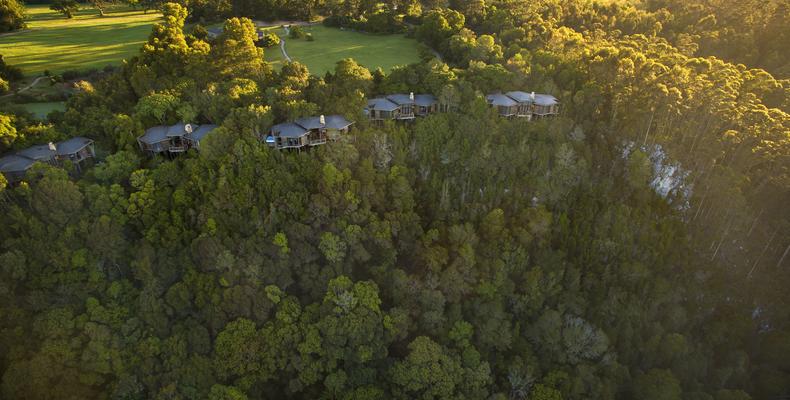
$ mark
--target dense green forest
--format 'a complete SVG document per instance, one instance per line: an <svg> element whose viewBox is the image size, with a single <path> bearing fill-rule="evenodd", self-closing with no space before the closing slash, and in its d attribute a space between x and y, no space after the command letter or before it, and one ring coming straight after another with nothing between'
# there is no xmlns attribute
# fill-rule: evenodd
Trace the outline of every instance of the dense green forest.
<svg viewBox="0 0 790 400"><path fill-rule="evenodd" d="M788 0L743 2L662 0L597 2L582 0L325 1L219 0L162 4L163 18L138 55L97 82L81 82L65 108L41 122L20 111L0 111L0 152L78 135L96 139L100 162L82 173L38 163L18 185L0 179L0 394L3 399L584 399L705 400L783 399L790 397L790 93ZM383 17L441 55L385 73L344 59L326 76L313 76L303 65L288 62L278 72L265 62L251 18L305 18L321 14L363 23ZM319 113L341 114L357 123L345 139L303 152L273 151L258 139L273 124ZM135 141L148 127L182 121L219 124L199 150L174 158L143 156ZM432 93L452 110L407 123L372 124L362 113L367 98L383 93ZM551 93L561 101L561 116L529 122L499 118L482 95L515 89ZM202 27L184 29L186 21L226 18L222 35L211 40Z"/></svg>

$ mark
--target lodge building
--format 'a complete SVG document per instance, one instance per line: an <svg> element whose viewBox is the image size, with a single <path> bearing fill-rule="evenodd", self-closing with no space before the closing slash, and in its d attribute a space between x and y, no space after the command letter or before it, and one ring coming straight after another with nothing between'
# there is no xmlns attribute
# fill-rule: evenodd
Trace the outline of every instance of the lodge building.
<svg viewBox="0 0 790 400"><path fill-rule="evenodd" d="M152 156L159 154L165 154L171 156L185 152L191 148L198 149L203 138L218 127L215 125L211 124L199 125L181 123L170 126L155 126L147 129L145 133L137 139L140 150Z"/></svg>
<svg viewBox="0 0 790 400"><path fill-rule="evenodd" d="M331 115L327 116L322 115L318 116L301 118L294 121L273 125L266 138L260 137L269 146L276 149L302 149L321 145L325 144L329 141L336 141L343 135L349 132L350 126L354 123L339 115Z"/></svg>
<svg viewBox="0 0 790 400"><path fill-rule="evenodd" d="M75 137L70 139L55 143L51 142L45 145L36 145L6 156L0 157L0 171L9 183L15 183L23 180L27 171L37 162L45 163L55 166L61 166L66 161L70 161L75 167L77 172L81 172L87 162L95 158L94 140L83 137Z"/></svg>

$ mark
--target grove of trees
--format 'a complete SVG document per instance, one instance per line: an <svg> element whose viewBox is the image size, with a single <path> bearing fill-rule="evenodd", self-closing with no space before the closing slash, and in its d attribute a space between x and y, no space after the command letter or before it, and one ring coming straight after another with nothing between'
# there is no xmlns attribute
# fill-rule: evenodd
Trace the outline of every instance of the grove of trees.
<svg viewBox="0 0 790 400"><path fill-rule="evenodd" d="M193 16L254 15L246 7L286 14L296 1L262 7L250 4L163 4L163 17L137 55L101 81L80 83L65 110L40 123L24 113L0 112L0 150L13 149L82 134L97 140L101 162L78 176L69 169L37 164L18 185L0 180L0 397L10 399L612 399L685 400L777 399L790 396L790 141L788 82L777 75L788 59L770 52L748 55L723 48L750 44L730 19L717 18L721 43L705 42L674 19L695 11L676 2L648 2L639 8L625 1L462 1L326 2L338 15L356 19L381 10L411 10L414 37L442 55L389 71L369 70L350 59L338 61L334 71L317 77L296 61L275 69L264 60L252 20L233 16L214 40L184 28ZM348 138L304 152L273 151L258 139L275 123L318 114L341 114L356 122ZM143 157L134 141L150 126L181 121L221 125L194 151L173 159ZM362 112L368 97L395 92L433 93L448 110L407 124L367 122ZM483 94L509 89L552 93L561 100L561 116L533 121L501 119L486 103Z"/></svg>

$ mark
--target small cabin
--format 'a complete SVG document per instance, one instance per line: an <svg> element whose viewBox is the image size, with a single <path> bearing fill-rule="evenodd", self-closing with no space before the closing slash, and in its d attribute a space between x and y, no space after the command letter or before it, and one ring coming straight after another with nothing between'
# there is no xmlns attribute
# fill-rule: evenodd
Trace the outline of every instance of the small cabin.
<svg viewBox="0 0 790 400"><path fill-rule="evenodd" d="M385 98L375 98L368 101L368 106L366 110L369 117L372 121L394 120L400 108L399 105Z"/></svg>
<svg viewBox="0 0 790 400"><path fill-rule="evenodd" d="M516 117L523 118L531 119L532 113L533 104L535 97L535 92L528 93L521 91L511 91L506 93L506 95L517 102Z"/></svg>
<svg viewBox="0 0 790 400"><path fill-rule="evenodd" d="M292 122L287 122L275 125L271 129L270 134L266 139L267 144L278 149L299 149L309 144L309 138L310 130Z"/></svg>
<svg viewBox="0 0 790 400"><path fill-rule="evenodd" d="M438 111L438 101L433 95L427 94L419 94L415 96L415 114L418 116L426 116L429 114L434 113Z"/></svg>
<svg viewBox="0 0 790 400"><path fill-rule="evenodd" d="M192 124L178 123L167 128L166 135L169 141L169 145L168 150L172 153L180 153L185 152L188 148L188 142L186 138L193 130Z"/></svg>
<svg viewBox="0 0 790 400"><path fill-rule="evenodd" d="M0 171L5 177L8 182L12 184L20 181L24 179L26 173L36 161L26 157L11 154L6 156L0 157Z"/></svg>
<svg viewBox="0 0 790 400"><path fill-rule="evenodd" d="M559 114L559 104L557 100L554 96L546 94L535 94L533 109L533 115L538 118Z"/></svg>
<svg viewBox="0 0 790 400"><path fill-rule="evenodd" d="M277 149L294 148L298 149L307 146L317 146L339 139L340 136L349 132L350 126L354 123L349 121L341 115L334 115L300 118L295 121L274 125L265 140L268 145Z"/></svg>
<svg viewBox="0 0 790 400"><path fill-rule="evenodd" d="M486 101L491 107L495 108L500 116L508 118L516 116L518 113L518 107L519 105L517 101L504 94L499 93L495 94L491 94L486 96Z"/></svg>
<svg viewBox="0 0 790 400"><path fill-rule="evenodd" d="M141 151L154 155L170 151L169 150L170 140L167 135L168 127L164 126L153 126L155 127L148 128L142 136L137 139Z"/></svg>
<svg viewBox="0 0 790 400"><path fill-rule="evenodd" d="M95 158L94 140L83 137L76 137L57 143L56 148L56 158L59 163L61 163L67 160L71 162L77 167L78 171L81 171L83 164L87 161Z"/></svg>
<svg viewBox="0 0 790 400"><path fill-rule="evenodd" d="M394 94L386 96L386 99L390 101L398 106L394 118L397 120L410 120L415 118L415 97L413 93L407 94Z"/></svg>

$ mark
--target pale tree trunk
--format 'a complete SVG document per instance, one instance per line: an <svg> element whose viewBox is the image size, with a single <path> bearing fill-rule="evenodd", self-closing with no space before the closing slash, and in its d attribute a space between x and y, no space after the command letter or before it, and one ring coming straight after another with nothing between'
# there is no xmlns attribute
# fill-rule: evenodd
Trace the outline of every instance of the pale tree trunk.
<svg viewBox="0 0 790 400"><path fill-rule="evenodd" d="M774 239L778 231L779 230L775 230L769 241L766 244L764 248L758 257L755 261L751 269L747 275L747 279L750 279L757 266L765 253Z"/></svg>

